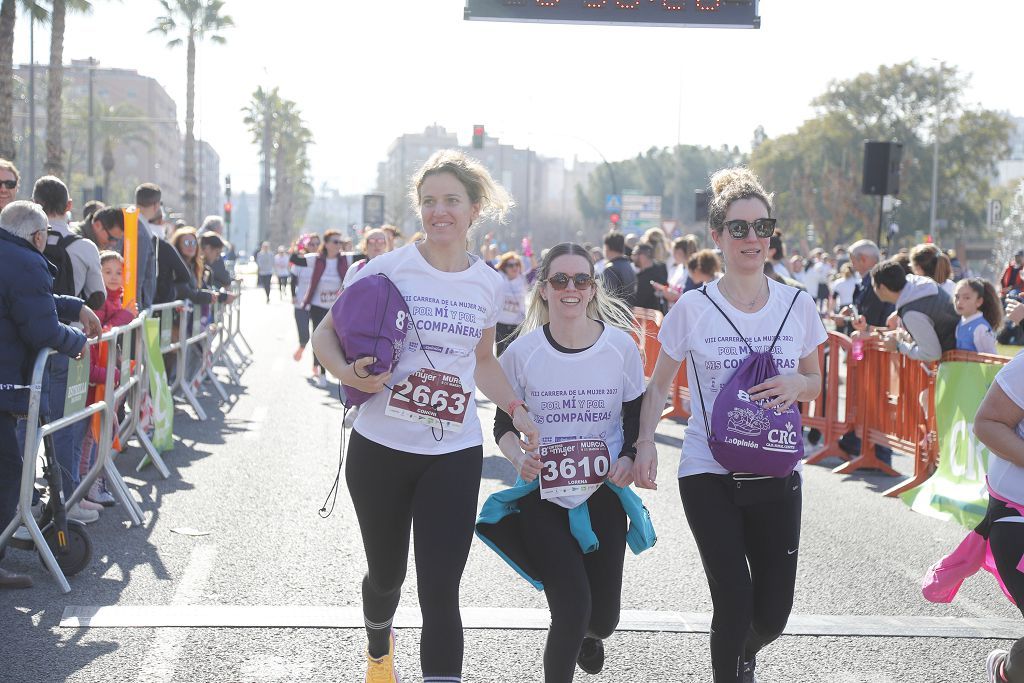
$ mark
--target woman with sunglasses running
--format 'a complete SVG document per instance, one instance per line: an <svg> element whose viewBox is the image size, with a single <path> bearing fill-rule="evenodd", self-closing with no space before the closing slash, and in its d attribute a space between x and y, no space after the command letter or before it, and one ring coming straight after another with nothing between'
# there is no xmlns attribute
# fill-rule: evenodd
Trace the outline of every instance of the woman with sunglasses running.
<svg viewBox="0 0 1024 683"><path fill-rule="evenodd" d="M341 294L345 277L351 265L352 254L342 254L344 242L342 235L338 230L330 229L324 232L323 241L318 251L301 256L293 255L289 261L300 270L305 269L309 274L309 280L301 305L309 314L310 321L314 330L327 317L331 307ZM313 359L313 381L320 388L327 387L327 379L323 365L314 350Z"/></svg>
<svg viewBox="0 0 1024 683"><path fill-rule="evenodd" d="M417 586L423 621L420 649L423 682L454 683L462 680L463 639L458 590L472 540L483 458L481 427L474 398L476 388L512 414L515 427L524 433L525 450L536 450L539 432L508 382L493 353L496 321L503 303L503 280L485 261L466 252L469 228L481 217L503 218L512 201L481 164L457 151L445 150L435 153L413 177L411 200L418 207L426 239L372 259L355 279L379 273L388 276L407 301L413 324L394 374L367 375L372 358L361 358L350 364L344 359L337 332L329 316L315 329L312 346L327 368L347 385L375 395L362 405L351 435L345 474L362 534L368 569L362 584L364 617L368 638L366 681L395 682L393 622L405 576L411 528L414 524ZM443 390L447 398L444 408L439 401L433 427L403 408L417 395L436 395Z"/></svg>
<svg viewBox="0 0 1024 683"><path fill-rule="evenodd" d="M686 359L689 386L701 388L702 401L694 400L679 464L678 481L684 510L705 568L714 608L711 631L711 656L715 683L753 683L756 654L781 634L789 618L794 595L801 520L801 463L795 458L795 469L787 477L759 476L729 471L716 460L708 439L714 412L742 396L765 411L784 413L797 403L814 399L821 390L817 346L828 338L811 297L763 275L776 220L770 217L772 202L755 175L746 168L731 168L714 174L708 222L714 242L721 250L726 271L722 278L682 295L663 321L659 337L662 346L643 404L634 475L639 488L656 488L657 462L654 435L668 392L682 360ZM732 396L720 391L751 351L770 352L779 374ZM715 432L715 444L730 440L758 446L757 437ZM768 462L780 457L767 447L747 455ZM743 434L761 434L761 425L736 424ZM788 432L788 440L800 439L798 427ZM736 409L738 421L744 411Z"/></svg>
<svg viewBox="0 0 1024 683"><path fill-rule="evenodd" d="M525 399L541 432L542 457L524 452L511 418L500 409L495 413L494 438L521 478L512 489L494 494L483 507L477 532L536 587L544 590L552 616L543 657L545 683L571 683L577 666L594 675L604 667L604 642L618 625L628 509L643 510L638 498L629 488L644 385L643 361L633 336L643 335L629 309L595 282L592 261L585 247L565 242L546 251L519 335L499 359L519 399ZM502 546L502 519L520 527L513 546ZM596 542L583 551L578 520L587 518ZM508 515L511 505L518 506L518 515Z"/></svg>

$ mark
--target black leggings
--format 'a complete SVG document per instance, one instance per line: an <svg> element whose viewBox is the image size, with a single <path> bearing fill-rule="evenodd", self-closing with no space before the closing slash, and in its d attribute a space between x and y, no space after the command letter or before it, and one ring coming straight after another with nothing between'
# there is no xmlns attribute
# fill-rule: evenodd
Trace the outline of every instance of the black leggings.
<svg viewBox="0 0 1024 683"><path fill-rule="evenodd" d="M544 683L572 682L579 650L585 635L602 639L610 637L619 622L626 529L626 515L615 493L603 485L587 501L592 526L601 546L592 553L584 555L570 531L568 511L557 504L542 500L537 491L519 501L521 526L524 538L528 539L527 553L543 584L552 617L544 653Z"/></svg>
<svg viewBox="0 0 1024 683"><path fill-rule="evenodd" d="M1013 521L995 521L1004 518L1019 518L1017 511L995 498L990 497L986 520L978 530L984 534L984 526L986 526L992 554L1000 577L1020 610L1024 613L1024 574L1017 568L1024 557L1024 523ZM1007 679L1012 683L1024 683L1024 637L1016 642L1004 666Z"/></svg>
<svg viewBox="0 0 1024 683"><path fill-rule="evenodd" d="M310 305L309 312L310 323L313 331L315 331L324 318L329 314L329 309L314 305ZM321 373L325 372L322 365L314 352L313 355L313 369L319 369Z"/></svg>
<svg viewBox="0 0 1024 683"><path fill-rule="evenodd" d="M482 466L482 445L438 456L416 455L390 449L366 438L352 430L345 473L361 531L368 568L362 584L364 617L368 624L388 624L396 613L406 572L411 525L415 524L415 552L418 595L423 619L420 648L421 669L425 680L435 678L459 680L462 671L463 637L459 601L459 587L473 536Z"/></svg>
<svg viewBox="0 0 1024 683"><path fill-rule="evenodd" d="M794 473L787 479L734 480L731 475L701 474L679 478L679 487L685 513L699 550L711 592L714 607L710 641L714 683L739 683L742 663L753 659L758 652L782 633L791 612L795 587L801 516L801 482L799 473Z"/></svg>

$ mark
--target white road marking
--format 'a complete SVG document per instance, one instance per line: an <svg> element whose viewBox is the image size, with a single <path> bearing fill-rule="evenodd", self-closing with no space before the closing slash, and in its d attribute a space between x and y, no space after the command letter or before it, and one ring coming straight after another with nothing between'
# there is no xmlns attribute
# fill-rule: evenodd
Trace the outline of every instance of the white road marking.
<svg viewBox="0 0 1024 683"><path fill-rule="evenodd" d="M364 628L363 615L360 607L202 605L177 603L171 606L66 607L60 626L71 628L165 628ZM1019 619L867 615L792 615L785 630L785 634L801 636L924 637L955 638L1016 638L1019 634ZM686 613L670 611L623 610L618 627L620 631L708 633L712 616L707 613ZM463 627L470 629L546 630L550 623L550 613L544 609L504 608L462 608ZM421 628L422 622L419 608L399 608L394 621L397 628Z"/></svg>
<svg viewBox="0 0 1024 683"><path fill-rule="evenodd" d="M149 683L153 681L173 681L177 661L180 657L185 634L180 629L156 632L153 646L138 671L137 681ZM170 609L181 609L187 611L197 609L193 606L200 601L213 567L216 548L212 545L199 545L193 549L189 565L186 569L172 598Z"/></svg>

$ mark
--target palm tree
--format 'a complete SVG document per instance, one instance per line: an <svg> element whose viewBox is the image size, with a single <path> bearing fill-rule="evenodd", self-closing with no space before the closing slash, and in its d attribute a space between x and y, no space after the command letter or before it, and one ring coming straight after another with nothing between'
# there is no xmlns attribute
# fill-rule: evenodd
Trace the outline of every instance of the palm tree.
<svg viewBox="0 0 1024 683"><path fill-rule="evenodd" d="M273 153L275 130L275 115L280 107L281 100L278 89L264 90L261 85L253 94L251 102L242 110L245 115L243 120L252 134L252 142L260 146L260 157L262 164L262 170L260 190L258 233L260 242L268 238L270 227L270 197L271 157Z"/></svg>
<svg viewBox="0 0 1024 683"><path fill-rule="evenodd" d="M48 17L48 12L32 0L2 0L0 7L0 158L14 160L16 155L16 147L14 143L13 124L14 79L13 74L13 55L14 33L17 9L18 5L32 13L33 21L45 21Z"/></svg>
<svg viewBox="0 0 1024 683"><path fill-rule="evenodd" d="M62 122L63 48L66 14L68 10L89 13L92 8L90 0L51 0L50 21L51 32L50 63L47 78L47 124L46 157L43 167L46 173L57 176L63 176Z"/></svg>
<svg viewBox="0 0 1024 683"><path fill-rule="evenodd" d="M232 18L222 13L224 0L159 0L166 15L157 18L157 23L150 31L167 36L180 30L184 32L185 39L178 37L169 41L166 47L173 48L187 44L187 82L185 134L184 169L185 192L183 198L185 220L194 222L196 218L196 193L197 181L195 172L194 105L196 42L208 38L211 42L222 44L226 41L218 32L235 25Z"/></svg>

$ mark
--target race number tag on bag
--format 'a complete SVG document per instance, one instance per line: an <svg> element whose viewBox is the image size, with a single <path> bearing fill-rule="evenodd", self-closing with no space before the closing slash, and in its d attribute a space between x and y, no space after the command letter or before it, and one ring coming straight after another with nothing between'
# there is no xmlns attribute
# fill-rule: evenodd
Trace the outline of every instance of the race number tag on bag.
<svg viewBox="0 0 1024 683"><path fill-rule="evenodd" d="M471 395L464 391L459 376L428 368L421 368L394 387L384 413L389 416L433 427L442 427L453 432L461 431Z"/></svg>
<svg viewBox="0 0 1024 683"><path fill-rule="evenodd" d="M609 471L611 462L606 443L601 440L574 440L541 446L538 453L543 464L540 485L540 494L542 499L592 492L603 483Z"/></svg>

